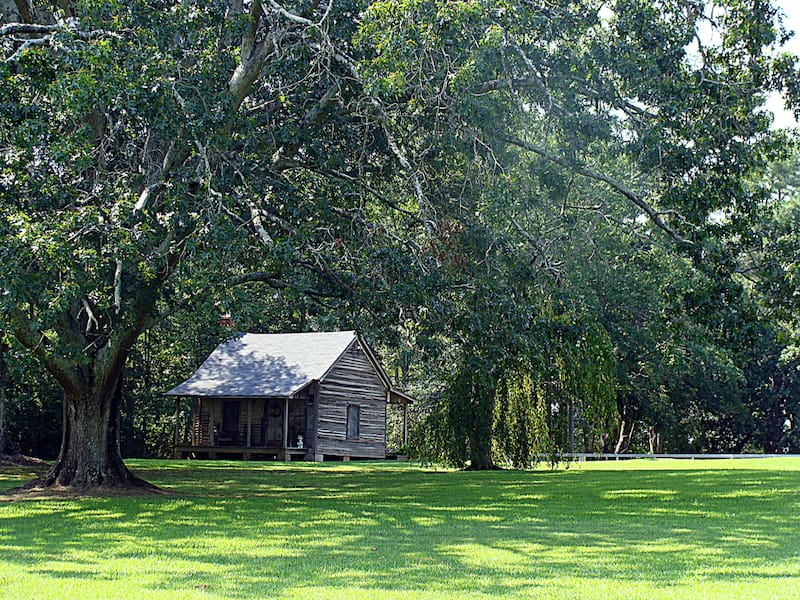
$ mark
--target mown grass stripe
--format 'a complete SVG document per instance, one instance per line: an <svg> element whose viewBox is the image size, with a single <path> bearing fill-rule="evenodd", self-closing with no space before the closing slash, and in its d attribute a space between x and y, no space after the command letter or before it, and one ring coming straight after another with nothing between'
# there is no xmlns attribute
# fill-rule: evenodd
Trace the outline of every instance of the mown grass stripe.
<svg viewBox="0 0 800 600"><path fill-rule="evenodd" d="M377 598L740 598L800 598L800 459L724 461L635 461L573 464L569 469L477 473L425 468L409 463L292 464L249 462L130 461L133 470L172 493L161 497L54 499L0 503L0 586L3 598ZM0 470L0 489L17 485L32 475L27 470Z"/></svg>

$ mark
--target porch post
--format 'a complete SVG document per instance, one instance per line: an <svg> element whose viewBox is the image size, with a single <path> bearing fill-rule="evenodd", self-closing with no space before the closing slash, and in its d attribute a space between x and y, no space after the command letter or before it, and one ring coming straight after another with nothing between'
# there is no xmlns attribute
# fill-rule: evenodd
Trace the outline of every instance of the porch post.
<svg viewBox="0 0 800 600"><path fill-rule="evenodd" d="M252 417L252 405L253 399L249 397L247 408L247 420L246 441L246 445L248 448L251 447Z"/></svg>
<svg viewBox="0 0 800 600"><path fill-rule="evenodd" d="M286 397L285 402L283 418L283 449L288 448L288 419L289 399Z"/></svg>

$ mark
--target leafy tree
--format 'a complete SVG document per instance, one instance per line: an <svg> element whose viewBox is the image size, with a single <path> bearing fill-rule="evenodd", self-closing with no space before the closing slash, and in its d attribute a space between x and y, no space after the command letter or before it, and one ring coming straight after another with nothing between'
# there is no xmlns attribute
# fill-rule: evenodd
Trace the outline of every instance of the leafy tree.
<svg viewBox="0 0 800 600"><path fill-rule="evenodd" d="M2 376L0 393L2 402L2 425L4 429L4 447L1 453L6 454L53 458L57 456L61 437L61 399L57 384L30 356L19 344L10 339L3 346L0 367Z"/></svg>
<svg viewBox="0 0 800 600"><path fill-rule="evenodd" d="M414 197L386 192L409 167L379 102L366 91L351 53L356 4L309 5L292 12L273 2L67 2L20 11L0 29L6 59L0 67L0 137L2 141L2 312L16 338L37 357L64 389L64 437L59 459L44 482L85 487L141 484L126 470L119 453L120 411L123 367L139 336L164 318L236 284L260 281L277 290L290 288L318 301L371 299L403 277L415 257L412 232L425 221Z"/></svg>
<svg viewBox="0 0 800 600"><path fill-rule="evenodd" d="M784 39L776 9L767 2L698 4L628 0L610 4L588 1L562 2L557 6L507 2L374 2L365 10L360 40L368 39L375 54L364 63L377 91L398 103L408 125L412 156L425 155L423 179L435 190L433 209L469 232L476 221L493 233L482 236L519 260L525 255L540 271L532 277L533 286L550 276L558 284L569 276L561 266L572 248L560 241L583 225L590 231L580 240L591 245L597 221L577 216L586 213L623 224L644 223L667 234L675 249L722 280L732 275L729 254L718 252L719 237L745 236L768 196L765 186L753 183L787 142L783 134L769 131L770 116L761 109L770 89L795 89L794 57L770 55L768 47ZM457 464L465 460L491 467L484 441L492 438L494 400L508 356L521 348L514 336L468 335L448 325L456 345L450 390L431 411L450 427L433 427L428 438ZM663 430L680 409L662 410L673 388L661 384L675 378L668 362L684 353L678 336L672 349L659 344L664 325L639 339L667 361L643 361L640 367L650 399L637 395L654 427ZM506 272L488 276L503 284L455 300L456 312L472 313L479 324L471 330L491 332L492 323L505 309L502 292L508 272L479 252L448 252L466 262ZM696 375L714 372L727 391L736 391L739 374L728 358L714 363L720 371L690 371ZM587 311L582 289L567 289L568 303ZM544 291L537 299L525 298L541 309L556 306ZM458 424L461 419L470 435L456 434L457 443L443 443ZM521 327L516 332L530 332L530 314ZM700 340L701 326L689 336ZM622 417L628 424L639 415ZM724 224L713 216L726 214ZM476 445L482 456L471 456ZM647 247L631 250L648 254Z"/></svg>
<svg viewBox="0 0 800 600"><path fill-rule="evenodd" d="M9 383L7 357L8 347L4 339L0 343L0 455L9 453L11 447L9 441L7 426L6 410L7 402L7 392Z"/></svg>
<svg viewBox="0 0 800 600"><path fill-rule="evenodd" d="M771 165L768 174L773 195L771 213L754 229L758 240L749 251L739 256L739 271L759 303L759 310L763 320L751 352L747 356L748 370L753 372L758 384L752 387L753 415L759 425L753 436L769 451L795 451L799 434L798 421L797 389L800 360L800 314L797 309L798 286L800 267L800 207L797 187L798 165L797 147L789 155Z"/></svg>
<svg viewBox="0 0 800 600"><path fill-rule="evenodd" d="M555 6L497 0L293 2L105 2L17 3L3 14L0 104L2 265L0 307L15 337L33 352L64 389L65 433L60 458L45 481L82 486L135 484L118 455L123 367L139 336L166 317L237 284L257 282L316 300L366 307L382 323L400 306L451 305L456 373L465 392L469 459L476 468L490 468L496 389L512 355L529 348L524 338L534 316L558 304L542 300L540 275L554 274L546 247L556 238L529 228L544 197L561 197L566 217L574 196L601 188L658 228L701 263L713 248L709 215L725 210L732 228L742 233L765 191L748 180L784 143L761 108L767 91L795 86L792 57L770 57L764 49L780 37L770 2L717 1L714 13L703 4L619 0L610 9L600 0L572 0ZM428 300L420 292L429 280L437 284ZM700 33L708 28L716 34L709 45Z"/></svg>

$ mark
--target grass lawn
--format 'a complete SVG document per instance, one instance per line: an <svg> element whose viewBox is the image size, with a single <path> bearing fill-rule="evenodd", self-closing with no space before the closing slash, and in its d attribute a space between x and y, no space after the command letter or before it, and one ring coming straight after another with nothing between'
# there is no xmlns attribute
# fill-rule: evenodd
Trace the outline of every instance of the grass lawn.
<svg viewBox="0 0 800 600"><path fill-rule="evenodd" d="M574 464L569 469L475 473L430 469L407 463L280 463L187 461L130 461L136 473L172 492L162 497L61 499L0 502L0 598L70 598L342 598L583 598L800 598L800 459L711 461L636 461ZM29 471L0 469L0 489L28 481Z"/></svg>

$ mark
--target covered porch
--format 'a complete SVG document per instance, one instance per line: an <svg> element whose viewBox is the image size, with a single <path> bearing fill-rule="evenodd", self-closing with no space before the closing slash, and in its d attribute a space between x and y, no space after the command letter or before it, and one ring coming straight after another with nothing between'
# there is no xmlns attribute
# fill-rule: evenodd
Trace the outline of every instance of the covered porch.
<svg viewBox="0 0 800 600"><path fill-rule="evenodd" d="M313 456L313 450L309 448L310 437L309 398L223 398L193 397L191 407L180 398L176 398L174 458L269 458L288 460Z"/></svg>

